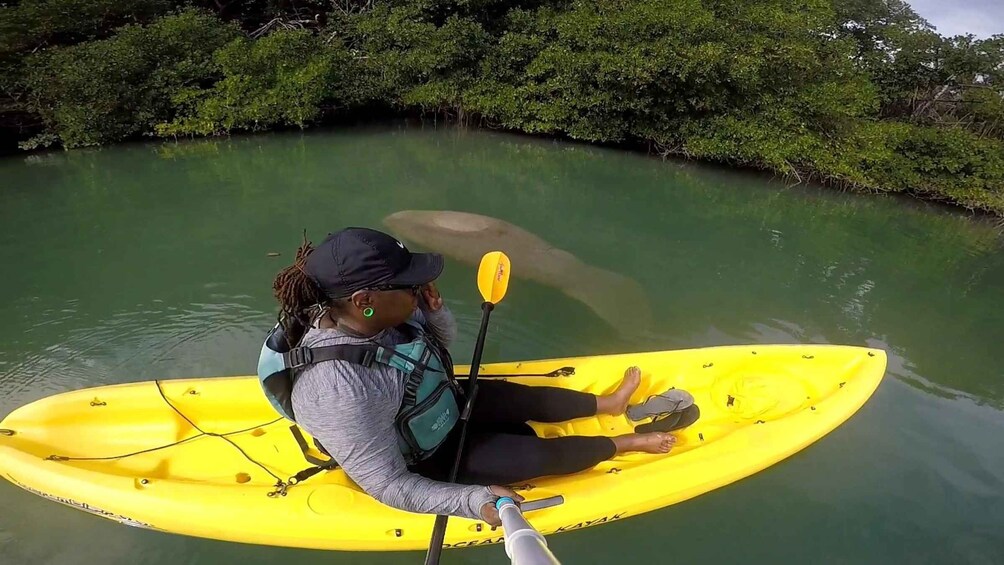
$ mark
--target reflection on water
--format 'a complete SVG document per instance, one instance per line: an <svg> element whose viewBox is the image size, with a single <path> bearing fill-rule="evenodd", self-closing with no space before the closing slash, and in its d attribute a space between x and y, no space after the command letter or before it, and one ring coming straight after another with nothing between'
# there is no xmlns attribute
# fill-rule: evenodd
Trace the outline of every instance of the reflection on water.
<svg viewBox="0 0 1004 565"><path fill-rule="evenodd" d="M262 335L262 328L271 323L268 317L239 303L225 302L230 297L214 296L221 302L167 306L161 301L137 306L134 311L111 312L83 326L72 308L38 309L36 323L24 330L21 339L13 344L27 352L16 356L0 351L0 412L5 413L30 401L60 392L105 384L167 378L214 376L224 374L251 374L252 363L243 355L254 355L247 346Z"/></svg>

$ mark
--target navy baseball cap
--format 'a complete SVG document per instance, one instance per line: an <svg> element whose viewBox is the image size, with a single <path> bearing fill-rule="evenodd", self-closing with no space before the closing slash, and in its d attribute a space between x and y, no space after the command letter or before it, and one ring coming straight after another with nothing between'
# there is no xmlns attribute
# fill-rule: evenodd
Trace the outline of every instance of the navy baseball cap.
<svg viewBox="0 0 1004 565"><path fill-rule="evenodd" d="M442 273L444 262L442 255L433 253L411 253L403 243L386 233L366 228L350 227L328 235L322 243L315 248L306 259L305 271L328 297L334 299L346 298L360 290L391 286L405 287L425 284L434 280Z"/></svg>

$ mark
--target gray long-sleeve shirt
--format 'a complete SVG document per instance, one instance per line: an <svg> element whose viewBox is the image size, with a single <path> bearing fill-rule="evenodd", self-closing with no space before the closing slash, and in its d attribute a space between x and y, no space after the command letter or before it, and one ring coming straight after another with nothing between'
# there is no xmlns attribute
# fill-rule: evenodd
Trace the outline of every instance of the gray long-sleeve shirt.
<svg viewBox="0 0 1004 565"><path fill-rule="evenodd" d="M410 512L451 515L477 519L484 504L495 500L495 496L485 486L467 486L435 481L409 471L399 446L394 422L403 400L406 374L383 364L367 368L342 361L331 361L309 366L297 377L291 400L297 423L320 442L353 480L366 492L384 504ZM341 344L359 344L376 341L385 347L405 343L408 338L395 328L385 330L370 338L353 337L335 329L310 328L300 345L312 347ZM415 317L447 347L456 336L456 320L445 306L436 313L416 310Z"/></svg>

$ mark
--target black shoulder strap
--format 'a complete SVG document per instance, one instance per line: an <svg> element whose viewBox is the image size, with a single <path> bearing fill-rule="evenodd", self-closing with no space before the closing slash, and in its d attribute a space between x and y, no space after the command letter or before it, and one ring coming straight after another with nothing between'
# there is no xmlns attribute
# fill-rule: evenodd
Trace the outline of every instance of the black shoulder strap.
<svg viewBox="0 0 1004 565"><path fill-rule="evenodd" d="M366 367L370 367L376 360L378 345L349 344L314 347L296 347L281 355L286 369L293 369L330 360L341 360Z"/></svg>

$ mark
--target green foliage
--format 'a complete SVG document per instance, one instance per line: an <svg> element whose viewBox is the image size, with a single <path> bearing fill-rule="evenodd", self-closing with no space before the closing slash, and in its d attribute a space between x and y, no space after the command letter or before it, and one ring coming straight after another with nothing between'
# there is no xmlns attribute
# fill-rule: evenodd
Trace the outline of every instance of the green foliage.
<svg viewBox="0 0 1004 565"><path fill-rule="evenodd" d="M442 25L436 25L423 9L421 1L398 6L382 5L348 23L348 32L357 39L356 48L367 55L364 61L364 72L374 77L375 94L392 103L417 106L427 109L437 109L442 106L455 107L461 104L461 91L476 79L475 70L489 48L490 38L478 22L453 15L444 19Z"/></svg>
<svg viewBox="0 0 1004 565"><path fill-rule="evenodd" d="M889 190L905 191L921 194L929 198L949 200L968 207L1004 213L1004 143L994 139L981 138L962 128L944 128L922 127L892 122L881 122L872 126L885 138L886 151L862 156L859 166L869 180L867 184Z"/></svg>
<svg viewBox="0 0 1004 565"><path fill-rule="evenodd" d="M30 52L48 45L70 44L83 40L105 37L115 27L132 23L143 24L165 13L179 3L171 0L25 0L13 5L0 7L0 57L23 52Z"/></svg>
<svg viewBox="0 0 1004 565"><path fill-rule="evenodd" d="M596 2L575 2L561 12L544 9L535 14L513 13L511 30L500 38L499 47L482 67L483 77L478 87L469 91L471 106L508 127L543 132L563 132L573 137L590 140L617 141L633 137L672 143L678 140L681 125L708 116L770 112L782 105L826 128L839 128L846 118L856 116L873 105L871 90L847 59L847 47L839 42L825 42L818 35L830 18L828 3L811 0L800 2L764 1L752 5L688 0L671 3L648 0L630 2L603 0Z"/></svg>
<svg viewBox="0 0 1004 565"><path fill-rule="evenodd" d="M27 140L19 144L19 149L26 150L31 150L40 149L52 146L60 142L59 137L54 134L48 133L43 133L34 136Z"/></svg>
<svg viewBox="0 0 1004 565"><path fill-rule="evenodd" d="M941 37L902 0L833 0L837 18L837 34L854 42L856 62L868 75L878 90L882 104L882 115L925 124L939 124L966 127L982 136L989 135L1004 139L1004 128L999 127L1004 110L1004 35L977 41L973 36Z"/></svg>
<svg viewBox="0 0 1004 565"><path fill-rule="evenodd" d="M183 110L173 122L158 125L157 132L162 135L196 134L201 135L217 134L237 130L262 130L284 125L305 126L320 115L322 102L339 94L346 96L338 77L351 67L351 59L345 49L325 46L317 37L303 30L277 32L256 41L245 38L236 39L217 51L213 57L223 77L210 88L193 87L177 90L171 100Z"/></svg>
<svg viewBox="0 0 1004 565"><path fill-rule="evenodd" d="M106 37L114 27L130 23L145 23L167 12L175 2L171 0L24 0L8 5L0 5L0 124L19 131L36 131L39 124L27 102L29 94L25 82L25 57L47 47ZM50 140L52 134L44 134L39 140ZM0 129L0 141L5 133Z"/></svg>
<svg viewBox="0 0 1004 565"><path fill-rule="evenodd" d="M902 0L336 0L251 0L241 3L194 1L243 26L243 30L197 10L163 17L185 0L29 0L0 10L0 113L37 116L46 124L23 148L98 144L143 135L213 135L293 126L306 127L332 114L374 105L424 112L526 132L561 135L588 141L646 143L662 152L767 169L800 178L878 190L902 191L1004 213L1004 35L980 41L970 36L942 38Z"/></svg>
<svg viewBox="0 0 1004 565"><path fill-rule="evenodd" d="M217 71L212 54L236 36L236 29L222 23L214 17L197 11L187 11L177 15L165 17L148 26L129 25L121 28L110 38L68 47L49 50L29 58L28 84L31 90L31 105L67 147L99 144L119 140L150 131L154 124L171 118L174 110L173 97L178 91L212 79Z"/></svg>

